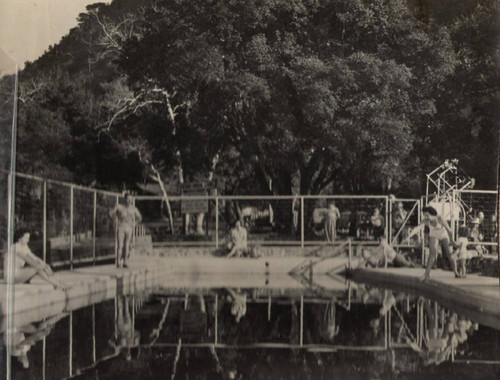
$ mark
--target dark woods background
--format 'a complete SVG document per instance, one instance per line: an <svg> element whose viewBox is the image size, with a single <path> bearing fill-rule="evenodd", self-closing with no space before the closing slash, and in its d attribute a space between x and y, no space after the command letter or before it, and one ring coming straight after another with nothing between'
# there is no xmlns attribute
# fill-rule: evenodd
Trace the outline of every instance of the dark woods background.
<svg viewBox="0 0 500 380"><path fill-rule="evenodd" d="M493 0L389 0L246 0L114 0L110 5L94 4L80 15L78 26L36 61L28 64L20 74L18 137L18 171L104 188L119 189L160 179L172 186L182 181L214 180L223 194L395 193L406 196L419 196L424 192L425 174L449 158L458 158L460 167L476 180L478 189L496 189L498 161L498 72L495 64L498 51L498 2ZM2 97L10 91L11 77L1 78Z"/></svg>

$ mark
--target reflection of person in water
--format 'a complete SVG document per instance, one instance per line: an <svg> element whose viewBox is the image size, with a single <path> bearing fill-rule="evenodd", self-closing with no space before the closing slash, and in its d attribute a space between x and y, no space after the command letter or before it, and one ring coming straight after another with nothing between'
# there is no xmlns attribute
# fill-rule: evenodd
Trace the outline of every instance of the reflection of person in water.
<svg viewBox="0 0 500 380"><path fill-rule="evenodd" d="M31 323L20 327L16 327L9 333L5 333L3 338L5 346L10 346L12 356L17 358L19 362L25 369L29 368L28 352L37 342L47 336L58 321L65 317L68 314L61 313L37 324Z"/></svg>
<svg viewBox="0 0 500 380"><path fill-rule="evenodd" d="M335 298L332 298L327 304L323 315L322 326L322 336L326 338L329 342L333 342L334 338L339 334L339 327L336 322L336 311Z"/></svg>
<svg viewBox="0 0 500 380"><path fill-rule="evenodd" d="M131 355L130 348L139 345L139 332L134 330L134 327L132 321L132 307L131 298L127 296L119 296L116 298L117 304L117 313L115 323L115 331L113 336L107 343L114 348L116 353L118 353L124 349L126 361L131 360Z"/></svg>
<svg viewBox="0 0 500 380"><path fill-rule="evenodd" d="M458 317L456 313L448 313L440 306L436 303L429 300L422 300L418 301L423 303L424 314L427 322L427 328L424 333L424 337L425 347L420 347L413 342L408 342L413 350L418 353L423 360L425 365L438 364L450 359L451 355L456 353L458 345L465 342L468 338L469 334L478 329L478 325L462 317Z"/></svg>
<svg viewBox="0 0 500 380"><path fill-rule="evenodd" d="M246 314L247 310L246 301L247 303L247 294L239 290L227 289L230 296L230 300L232 301L231 310L231 314L235 317L235 321L238 323L245 314Z"/></svg>

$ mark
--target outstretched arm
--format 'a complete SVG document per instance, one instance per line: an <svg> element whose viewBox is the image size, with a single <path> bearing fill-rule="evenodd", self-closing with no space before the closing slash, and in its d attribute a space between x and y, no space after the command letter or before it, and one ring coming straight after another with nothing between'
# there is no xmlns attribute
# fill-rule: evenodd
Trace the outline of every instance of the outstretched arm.
<svg viewBox="0 0 500 380"><path fill-rule="evenodd" d="M114 219L117 213L118 207L118 205L114 205L116 206L112 208L109 212L109 214L108 214L111 219Z"/></svg>
<svg viewBox="0 0 500 380"><path fill-rule="evenodd" d="M410 232L409 235L401 242L404 244L408 243L408 242L411 238L419 233L424 229L425 225L425 223L421 223Z"/></svg>
<svg viewBox="0 0 500 380"><path fill-rule="evenodd" d="M141 214L137 208L136 207L134 211L135 215L135 219L136 223L137 224L141 223L142 219L142 215Z"/></svg>
<svg viewBox="0 0 500 380"><path fill-rule="evenodd" d="M450 238L450 240L452 240L453 234L451 229L446 220L440 215L438 217L438 222L443 225L446 230L447 231Z"/></svg>

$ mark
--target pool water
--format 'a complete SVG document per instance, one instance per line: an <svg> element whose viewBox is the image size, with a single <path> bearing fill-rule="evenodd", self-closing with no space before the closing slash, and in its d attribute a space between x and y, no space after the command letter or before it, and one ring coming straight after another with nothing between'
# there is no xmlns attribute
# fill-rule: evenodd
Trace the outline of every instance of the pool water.
<svg viewBox="0 0 500 380"><path fill-rule="evenodd" d="M386 289L373 288L352 283L347 290L327 291L323 289L216 288L212 289L178 289L166 286L150 289L140 294L118 296L114 299L16 328L9 338L4 333L2 358L5 358L6 343L12 348L12 379L19 379L201 379L429 379L500 379L500 333L497 326L488 326L424 298Z"/></svg>

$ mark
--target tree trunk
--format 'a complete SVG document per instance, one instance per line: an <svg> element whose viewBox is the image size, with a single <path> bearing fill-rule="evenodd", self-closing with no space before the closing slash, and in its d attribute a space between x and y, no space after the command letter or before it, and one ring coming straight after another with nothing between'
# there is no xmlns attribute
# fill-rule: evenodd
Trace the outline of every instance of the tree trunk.
<svg viewBox="0 0 500 380"><path fill-rule="evenodd" d="M171 228L172 235L174 235L174 226L172 213L169 200L168 195L162 180L160 174L152 164L150 166L155 175L154 174L153 178L159 185L163 195L163 198L167 206L168 211L169 215L169 220Z"/></svg>

